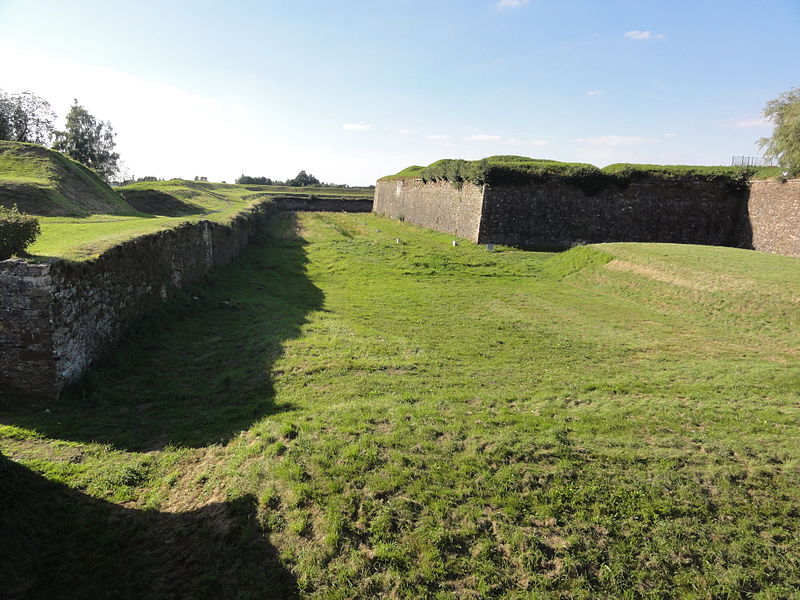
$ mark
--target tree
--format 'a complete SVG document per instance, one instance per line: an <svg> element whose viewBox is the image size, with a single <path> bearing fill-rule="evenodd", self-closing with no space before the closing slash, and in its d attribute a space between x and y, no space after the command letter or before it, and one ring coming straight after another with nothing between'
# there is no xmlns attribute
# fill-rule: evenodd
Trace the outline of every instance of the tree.
<svg viewBox="0 0 800 600"><path fill-rule="evenodd" d="M48 145L53 135L55 115L47 101L33 93L29 91L9 94L0 89L0 140L4 140L33 143Z"/></svg>
<svg viewBox="0 0 800 600"><path fill-rule="evenodd" d="M55 141L53 148L67 154L74 159L96 171L100 177L107 181L113 177L118 168L117 162L119 158L119 154L115 152L115 133L109 121L99 121L80 105L76 98L67 115L65 131L55 131Z"/></svg>
<svg viewBox="0 0 800 600"><path fill-rule="evenodd" d="M800 88L795 88L783 93L767 103L763 112L764 117L774 123L774 129L772 135L768 138L763 138L758 142L765 151L765 155L770 158L777 158L781 166L785 167L792 175L800 174Z"/></svg>
<svg viewBox="0 0 800 600"><path fill-rule="evenodd" d="M319 185L320 181L312 175L308 174L302 169L295 178L290 180L285 181L287 186L299 186L301 187L315 185Z"/></svg>

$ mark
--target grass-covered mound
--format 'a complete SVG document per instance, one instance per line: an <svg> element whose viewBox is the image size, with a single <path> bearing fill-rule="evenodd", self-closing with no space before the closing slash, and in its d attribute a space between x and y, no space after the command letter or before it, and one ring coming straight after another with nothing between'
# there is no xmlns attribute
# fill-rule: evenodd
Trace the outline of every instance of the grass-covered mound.
<svg viewBox="0 0 800 600"><path fill-rule="evenodd" d="M458 159L442 159L424 167L414 165L381 180L418 179L425 181L448 181L457 186L465 182L481 185L521 185L557 179L581 188L588 194L597 193L612 186L625 187L633 181L650 177L669 179L689 179L697 181L722 181L738 189L749 179L779 176L781 171L777 167L752 168L709 166L615 164L602 169L587 163L572 163L510 155L499 155L473 161Z"/></svg>
<svg viewBox="0 0 800 600"><path fill-rule="evenodd" d="M35 144L0 141L0 204L8 208L16 204L22 213L44 216L84 217L91 214L136 215L136 211L118 194L97 176L94 172L63 154Z"/></svg>
<svg viewBox="0 0 800 600"><path fill-rule="evenodd" d="M308 214L279 218L260 245L251 245L235 263L147 322L60 404L0 413L0 451L7 458L16 487L4 485L0 458L0 494L22 494L22 500L0 501L0 573L5 586L28 586L28 597L98 597L112 581L117 598L543 598L606 599L633 598L795 598L800 587L800 407L797 394L800 339L800 260L738 249L665 244L607 244L579 247L562 254L451 244L451 236L374 215Z"/></svg>
<svg viewBox="0 0 800 600"><path fill-rule="evenodd" d="M166 181L142 182L118 188L111 192L128 206L128 213L100 212L74 217L41 217L42 235L29 251L38 257L60 257L72 260L82 260L94 258L110 247L133 237L162 229L174 227L181 223L202 220L227 222L256 203L287 196L304 199L344 200L370 198L374 190L367 188L346 188L326 187L320 188L273 186L249 186L221 183L175 179Z"/></svg>

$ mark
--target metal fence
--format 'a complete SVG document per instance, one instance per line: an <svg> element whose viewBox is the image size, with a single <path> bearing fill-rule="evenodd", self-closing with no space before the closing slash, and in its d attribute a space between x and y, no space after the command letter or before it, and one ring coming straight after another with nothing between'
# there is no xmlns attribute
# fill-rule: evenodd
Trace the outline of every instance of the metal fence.
<svg viewBox="0 0 800 600"><path fill-rule="evenodd" d="M760 167L779 166L776 159L762 157L740 156L733 156L731 162L731 166L738 167Z"/></svg>

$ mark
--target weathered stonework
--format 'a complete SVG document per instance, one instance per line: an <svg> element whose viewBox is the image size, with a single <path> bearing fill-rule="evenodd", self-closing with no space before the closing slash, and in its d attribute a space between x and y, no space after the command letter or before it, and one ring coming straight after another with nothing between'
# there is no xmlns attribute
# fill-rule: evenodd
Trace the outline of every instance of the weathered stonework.
<svg viewBox="0 0 800 600"><path fill-rule="evenodd" d="M751 229L752 247L757 250L800 257L800 178L783 182L770 180L752 182L748 201L747 218Z"/></svg>
<svg viewBox="0 0 800 600"><path fill-rule="evenodd" d="M737 189L724 181L699 181L691 178L675 180L652 177L635 181L624 187L611 187L593 195L587 195L579 187L558 180L518 186L477 186L465 183L459 190L447 182L425 183L421 180L390 180L377 182L374 212L397 218L401 216L410 222L463 237L478 243L496 243L527 247L564 247L583 242L665 242L733 246L800 256L800 179L783 183L775 181L756 181L748 188Z"/></svg>
<svg viewBox="0 0 800 600"><path fill-rule="evenodd" d="M279 210L317 210L367 212L371 211L371 200L333 200L291 198L266 202L224 224L207 221L183 224L175 228L141 236L115 246L93 260L81 262L54 260L43 263L30 263L20 260L0 261L0 400L17 402L26 397L56 399L64 386L79 379L89 365L100 357L113 345L132 322L158 305L188 283L198 280L215 267L227 264L248 244L262 219Z"/></svg>
<svg viewBox="0 0 800 600"><path fill-rule="evenodd" d="M376 187L374 203L374 213L408 221L417 225L446 232L478 243L479 239L484 197L484 187L466 183L457 190L448 182L425 183L421 180L379 181Z"/></svg>

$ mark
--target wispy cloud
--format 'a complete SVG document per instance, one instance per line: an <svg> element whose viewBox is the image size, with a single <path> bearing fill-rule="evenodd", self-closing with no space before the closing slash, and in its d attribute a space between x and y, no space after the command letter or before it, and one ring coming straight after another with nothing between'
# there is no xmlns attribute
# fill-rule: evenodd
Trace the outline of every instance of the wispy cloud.
<svg viewBox="0 0 800 600"><path fill-rule="evenodd" d="M427 136L427 139L434 140L445 140L450 138L450 136L449 135L441 134L433 134L435 135L431 135Z"/></svg>
<svg viewBox="0 0 800 600"><path fill-rule="evenodd" d="M648 30L643 31L637 30L633 30L625 33L624 36L628 38L641 41L652 40L656 39L661 40L666 39L667 36L664 34L654 34Z"/></svg>
<svg viewBox="0 0 800 600"><path fill-rule="evenodd" d="M501 136L496 135L476 134L470 136L466 139L471 141L490 142L499 141L502 139Z"/></svg>
<svg viewBox="0 0 800 600"><path fill-rule="evenodd" d="M771 126L770 122L760 117L755 118L745 119L734 122L731 126L735 128L742 128L763 127Z"/></svg>
<svg viewBox="0 0 800 600"><path fill-rule="evenodd" d="M362 121L358 123L347 123L342 125L342 129L349 131L366 131L371 129L372 125Z"/></svg>
<svg viewBox="0 0 800 600"><path fill-rule="evenodd" d="M669 133L664 133L664 137L669 138L673 138L677 137L677 135L676 133L668 132Z"/></svg>
<svg viewBox="0 0 800 600"><path fill-rule="evenodd" d="M599 90L589 90L584 93L588 96L592 96L594 97L603 95L603 91Z"/></svg>
<svg viewBox="0 0 800 600"><path fill-rule="evenodd" d="M495 4L495 8L501 11L503 10L517 8L529 4L531 0L501 0Z"/></svg>
<svg viewBox="0 0 800 600"><path fill-rule="evenodd" d="M608 147L634 145L652 141L644 137L630 136L606 135L608 136L604 136L589 138L577 138L576 143L587 144L593 146L610 146Z"/></svg>
<svg viewBox="0 0 800 600"><path fill-rule="evenodd" d="M409 135L413 133L414 133L414 131L410 129L402 128L397 130L400 135Z"/></svg>

